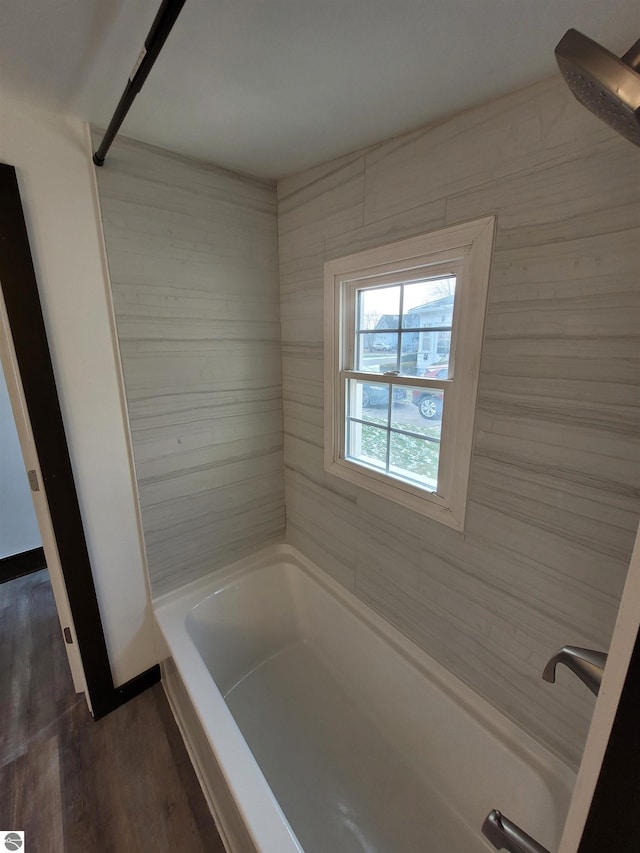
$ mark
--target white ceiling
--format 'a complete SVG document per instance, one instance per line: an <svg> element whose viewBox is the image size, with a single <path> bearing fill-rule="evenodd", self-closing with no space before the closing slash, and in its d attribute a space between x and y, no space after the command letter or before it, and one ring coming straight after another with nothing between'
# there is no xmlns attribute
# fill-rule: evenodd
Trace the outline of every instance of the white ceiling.
<svg viewBox="0 0 640 853"><path fill-rule="evenodd" d="M281 177L455 113L556 73L553 48L568 27L575 27L620 55L640 34L637 0L188 0L122 130L123 134L216 164L263 177ZM0 79L5 87L29 100L71 113L104 127L108 124L161 0L0 0Z"/></svg>

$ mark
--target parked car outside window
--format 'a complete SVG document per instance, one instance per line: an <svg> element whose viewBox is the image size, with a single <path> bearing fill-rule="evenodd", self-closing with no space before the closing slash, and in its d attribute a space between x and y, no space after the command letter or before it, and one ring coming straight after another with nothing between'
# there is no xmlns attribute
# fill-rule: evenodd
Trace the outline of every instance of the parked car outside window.
<svg viewBox="0 0 640 853"><path fill-rule="evenodd" d="M386 386L363 384L363 396L362 403L365 408L384 407L388 406L388 390ZM400 386L393 386L393 402L404 402L408 399L406 389Z"/></svg>
<svg viewBox="0 0 640 853"><path fill-rule="evenodd" d="M428 420L439 419L442 415L442 392L435 391L431 392L415 390L412 395L412 403L417 406L421 416ZM424 371L423 376L430 379L448 379L448 363L433 365Z"/></svg>

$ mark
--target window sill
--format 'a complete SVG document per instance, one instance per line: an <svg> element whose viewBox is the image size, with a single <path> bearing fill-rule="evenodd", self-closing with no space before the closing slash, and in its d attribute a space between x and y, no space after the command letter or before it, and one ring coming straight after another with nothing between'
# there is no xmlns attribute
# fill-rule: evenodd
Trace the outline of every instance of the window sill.
<svg viewBox="0 0 640 853"><path fill-rule="evenodd" d="M389 500L426 517L462 532L464 528L464 507L454 510L442 496L424 491L398 480L393 479L385 474L378 475L373 471L344 459L330 461L325 464L325 471L377 495L382 498Z"/></svg>

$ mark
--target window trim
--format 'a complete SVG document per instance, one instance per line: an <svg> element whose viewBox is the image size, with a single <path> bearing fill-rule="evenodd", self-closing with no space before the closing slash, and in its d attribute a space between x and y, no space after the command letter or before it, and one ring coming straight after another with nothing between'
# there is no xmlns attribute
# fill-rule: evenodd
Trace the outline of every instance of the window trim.
<svg viewBox="0 0 640 853"><path fill-rule="evenodd" d="M479 374L496 217L490 216L327 261L325 265L325 316L324 467L327 472L458 530L464 530ZM430 493L418 487L344 458L345 385L344 378L350 343L345 340L345 291L359 281L363 283L374 278L382 285L392 278L428 277L428 267L438 268L445 263L454 263L459 269L453 322L455 331L455 381L420 378L420 383L436 388L447 387L447 399L442 422L438 492ZM415 385L415 377L393 376L391 384ZM375 381L371 374L348 370L349 379L365 376L369 381Z"/></svg>

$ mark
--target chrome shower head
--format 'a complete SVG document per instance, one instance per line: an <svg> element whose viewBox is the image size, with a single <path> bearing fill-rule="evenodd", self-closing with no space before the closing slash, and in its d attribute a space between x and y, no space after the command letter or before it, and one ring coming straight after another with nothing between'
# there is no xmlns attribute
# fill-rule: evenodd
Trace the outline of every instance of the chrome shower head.
<svg viewBox="0 0 640 853"><path fill-rule="evenodd" d="M619 58L595 42L574 29L569 29L555 48L556 59L561 72L575 97L586 107L624 137L640 147L640 39L635 43L623 57Z"/></svg>

